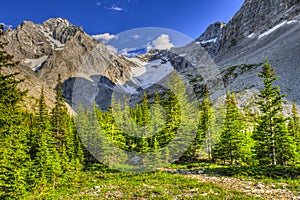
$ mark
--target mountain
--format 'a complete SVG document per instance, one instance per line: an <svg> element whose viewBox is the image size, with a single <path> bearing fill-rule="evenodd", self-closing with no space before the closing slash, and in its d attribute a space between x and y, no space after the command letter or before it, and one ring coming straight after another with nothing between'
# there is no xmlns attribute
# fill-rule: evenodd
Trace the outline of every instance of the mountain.
<svg viewBox="0 0 300 200"><path fill-rule="evenodd" d="M8 29L5 33L5 38L8 42L6 49L9 53L15 55L15 59L21 61L18 70L25 80L23 89L28 89L30 97L38 98L42 87L45 87L46 99L50 102L46 103L52 108L54 100L54 91L58 74L60 74L63 82L63 94L68 104L75 107L80 103L92 106L95 100L99 107L104 109L110 105L113 92L116 98L120 98L125 95L132 99L133 104L139 102L142 98L145 90L151 95L158 91L162 94L166 92L170 72L175 70L181 73L200 98L203 92L205 85L209 85L217 94L222 85L222 78L211 75L211 73L215 74L212 69L217 69L213 62L203 48L197 44L191 44L181 48L174 48L168 51L166 50L160 51L154 50L134 58L128 58L114 53L102 43L97 41L83 31L81 27L72 25L68 20L59 18L52 18L39 25L29 21L25 21L14 30ZM203 74L206 76L212 78L203 78Z"/></svg>
<svg viewBox="0 0 300 200"><path fill-rule="evenodd" d="M61 74L62 81L64 81L64 95L69 103L71 102L72 83L73 79L81 77L87 80L91 80L91 76L102 75L115 82L129 79L126 75L131 66L135 66L135 64L130 62L127 58L117 55L112 52L101 43L95 40L89 35L83 32L82 28L72 25L68 20L59 18L52 18L41 24L35 24L29 21L25 21L14 30L7 29L5 33L5 40L9 42L6 48L7 52L15 56L15 60L20 61L20 65L15 70L20 73L20 78L24 78L25 82L21 86L22 89L28 89L30 97L38 98L42 87L45 86L45 93L48 105L52 108L54 100L54 90L58 74ZM6 73L12 72L9 69Z"/></svg>
<svg viewBox="0 0 300 200"><path fill-rule="evenodd" d="M210 25L207 29L200 37L195 40L199 42L201 42L200 43L213 58L217 53L219 49L221 43L223 32L226 26L226 24L222 22L217 22L215 23Z"/></svg>
<svg viewBox="0 0 300 200"><path fill-rule="evenodd" d="M97 105L104 109L111 104L112 93L117 99L124 95L129 97L132 104L139 102L142 98L145 90L150 96L156 92L165 93L170 72L174 70L180 73L186 83L190 85L199 100L202 96L204 88L207 84L214 100L225 94L225 86L238 93L237 97L241 104L245 104L247 100L253 96L262 85L262 81L257 76L260 70L260 66L268 59L281 78L276 82L281 86L282 91L288 94L288 101L295 101L300 105L299 80L300 72L299 67L300 59L299 55L300 49L300 7L299 0L246 0L240 9L228 23L217 22L209 26L205 32L196 40L185 46L168 50L153 50L145 54L138 55L132 59L116 54L103 44L84 32L82 28L71 24L68 20L60 18L49 19L41 24L25 21L13 30L8 28L5 33L5 40L9 42L6 50L11 54L15 55L15 59L21 61L16 70L25 81L20 87L29 91L28 105L34 104L34 99L39 97L41 87L45 87L47 105L53 108L54 96L54 91L58 74L60 74L64 83L64 95L68 104L75 106L80 103L92 105L95 100ZM131 53L145 53L144 50L138 50ZM10 68L6 73L11 72Z"/></svg>
<svg viewBox="0 0 300 200"><path fill-rule="evenodd" d="M268 59L272 66L276 68L276 73L280 78L276 83L280 86L283 92L288 94L287 101L295 101L300 105L300 94L298 90L300 82L298 80L300 73L299 66L300 60L299 56L300 48L300 4L299 0L246 0L239 11L233 17L222 29L215 25L211 25L207 30L200 38L208 41L217 38L217 42L213 41L213 45L209 43L202 45L214 59L214 60L222 74L225 86L230 87L233 91L241 93L246 90L252 90L254 94L262 85L262 80L256 76L260 70L260 66ZM215 32L220 34L218 35L210 34L214 28Z"/></svg>

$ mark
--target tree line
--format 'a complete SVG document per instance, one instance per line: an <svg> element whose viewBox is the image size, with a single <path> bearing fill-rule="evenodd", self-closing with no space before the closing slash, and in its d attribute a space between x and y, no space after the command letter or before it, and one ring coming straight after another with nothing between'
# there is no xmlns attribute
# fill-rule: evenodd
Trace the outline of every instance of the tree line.
<svg viewBox="0 0 300 200"><path fill-rule="evenodd" d="M0 199L21 198L27 191L39 191L40 193L52 190L67 182L78 179L79 175L85 166L98 162L95 158L103 157L112 164L119 153L111 151L105 139L127 152L137 152L141 154L155 152L167 146L161 153L157 153L151 161L159 166L158 162L167 163L175 161L171 155L180 150L177 145L184 147L189 146L188 150L183 154L182 158L195 159L204 158L211 162L229 165L297 165L300 160L300 139L299 118L295 102L289 117L283 115L283 96L279 87L273 85L277 78L274 71L267 61L260 72L265 87L260 91L256 103L258 111L251 113L238 107L234 93L228 90L224 104L224 109L216 110L211 101L209 91L207 87L202 102L196 105L199 109L196 115L192 115L192 106L185 97L184 83L174 78L170 87L176 88L179 92L175 94L170 89L162 98L158 93L152 98L154 103L149 103L149 96L145 93L142 102L134 107L129 107L125 101L116 101L112 96L112 105L105 111L98 108L96 104L91 108L78 105L76 117L70 117L62 93L62 81L59 75L57 81L55 105L50 112L46 106L43 88L38 102L38 107L35 112L25 111L21 106L27 91L22 91L16 86L23 81L16 78L17 73L5 75L3 69L17 66L18 62L13 61L13 56L8 54L4 49L6 43L1 40L5 30L1 26L0 33L0 176ZM191 142L187 140L192 132L195 137ZM176 137L176 146L169 145ZM102 153L109 149L109 153ZM124 160L131 159L124 156ZM140 133L139 137L133 134Z"/></svg>
<svg viewBox="0 0 300 200"><path fill-rule="evenodd" d="M257 110L251 112L247 108L243 109L239 108L236 101L235 94L228 89L225 100L224 105L215 108L211 102L208 88L206 87L203 100L199 105L198 122L195 137L189 148L181 158L182 160L203 158L216 163L230 165L246 165L250 166L261 165L271 165L294 166L300 162L300 141L299 118L296 105L297 104L293 103L291 112L288 116L284 116L283 111L284 99L285 95L281 93L280 88L274 85L274 81L278 78L268 62L266 61L259 76L263 79L264 84L264 88L259 91L258 98L253 102ZM143 153L155 151L166 146L175 138L181 123L181 118L188 116L182 114L178 99L173 93L170 92L162 98L156 93L154 103L149 103L145 92L142 103L132 108L113 99L112 107L107 111L100 111L95 104L96 116L101 128L101 132L113 141L116 146L127 151L131 151ZM173 160L170 156L176 148L170 147L161 158L160 162L168 163ZM143 128L143 136L138 138L127 134L131 132L142 132L132 125L136 124ZM89 107L85 109L81 107L79 113L85 113L77 116L88 116ZM161 106L166 113L166 116L159 110L153 112L153 107ZM182 143L186 142L187 135L182 135ZM155 123L152 123L151 117L155 119ZM84 135L89 135L89 130ZM181 83L177 79L176 84ZM124 120L127 118L133 121ZM151 134L154 130L155 134Z"/></svg>

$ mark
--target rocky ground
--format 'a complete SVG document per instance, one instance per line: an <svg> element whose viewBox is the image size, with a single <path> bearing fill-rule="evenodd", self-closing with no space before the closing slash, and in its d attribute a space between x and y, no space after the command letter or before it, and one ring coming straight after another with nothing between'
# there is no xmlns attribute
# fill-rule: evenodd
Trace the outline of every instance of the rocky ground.
<svg viewBox="0 0 300 200"><path fill-rule="evenodd" d="M252 195L260 197L266 199L279 200L300 199L300 194L295 192L288 189L288 184L284 183L270 184L264 184L259 182L255 182L252 180L243 180L238 178L228 177L223 177L215 175L216 176L207 175L204 170L180 170L182 169L176 170L164 169L162 170L172 174L181 174L184 176L196 179L200 182L208 183L212 183L218 186L226 189L239 191L244 192L248 195Z"/></svg>

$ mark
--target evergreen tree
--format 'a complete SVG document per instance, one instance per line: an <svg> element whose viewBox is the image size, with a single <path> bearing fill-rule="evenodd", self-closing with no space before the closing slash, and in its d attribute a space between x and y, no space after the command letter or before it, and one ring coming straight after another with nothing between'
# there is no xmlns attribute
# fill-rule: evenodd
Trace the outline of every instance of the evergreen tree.
<svg viewBox="0 0 300 200"><path fill-rule="evenodd" d="M97 118L97 117L101 117L99 112L98 111L92 112L89 107L84 108L80 103L77 110L77 114L75 118L77 134L76 135L76 141L77 141L75 145L77 154L77 158L79 162L87 164L91 164L96 162L95 158L94 157L91 153L92 152L97 152L97 141L99 142L99 140L97 140L97 135L98 135L97 128L99 125ZM101 156L97 154L98 158Z"/></svg>
<svg viewBox="0 0 300 200"><path fill-rule="evenodd" d="M34 136L30 137L34 139L31 147L34 148L35 154L34 159L35 157L35 170L37 174L37 186L41 190L50 185L55 187L59 180L58 180L61 175L61 167L60 158L56 148L55 138L54 138L50 121L50 117L45 103L44 96L44 92L42 88L41 95L39 101L39 108L36 122L35 127Z"/></svg>
<svg viewBox="0 0 300 200"><path fill-rule="evenodd" d="M259 76L263 78L264 85L264 89L260 90L259 96L261 100L257 102L260 112L256 126L253 135L255 142L255 153L256 157L260 164L269 164L276 165L277 161L278 153L283 151L282 147L287 146L281 143L283 142L290 141L285 139L281 142L280 140L287 137L285 127L284 129L285 118L281 116L283 99L282 98L286 95L280 94L280 90L279 86L273 86L274 81L278 79L274 73L274 69L271 69L270 65L267 60Z"/></svg>
<svg viewBox="0 0 300 200"><path fill-rule="evenodd" d="M291 137L286 124L286 118L282 115L278 116L279 122L276 126L274 131L275 131L276 154L276 160L278 164L283 165L287 165L289 161L294 161L296 158L296 147L294 137Z"/></svg>
<svg viewBox="0 0 300 200"><path fill-rule="evenodd" d="M71 171L75 168L76 158L75 136L76 133L74 124L68 112L63 95L63 91L62 86L63 86L60 74L59 73L58 77L56 89L56 97L55 106L52 111L52 125L54 136L56 140L56 146L57 150L61 157L61 165L64 172Z"/></svg>
<svg viewBox="0 0 300 200"><path fill-rule="evenodd" d="M66 147L67 133L68 129L67 124L68 126L68 120L69 116L68 115L67 110L63 96L62 83L62 82L60 74L58 76L56 90L56 97L55 106L52 111L52 122L53 130L57 143L57 149L61 154L63 151L63 146L64 148Z"/></svg>
<svg viewBox="0 0 300 200"><path fill-rule="evenodd" d="M4 49L4 48L7 43L3 42L4 26L0 24L0 99L0 198L3 199L7 198L11 199L16 198L21 198L29 187L28 179L29 171L31 164L29 153L28 139L29 131L27 127L22 120L21 114L18 105L22 100L26 92L20 91L17 87L22 80L16 80L16 73L6 75L2 72L4 68L14 68L19 64L13 60L13 56L8 54Z"/></svg>
<svg viewBox="0 0 300 200"><path fill-rule="evenodd" d="M296 149L296 153L295 157L294 162L295 163L300 161L300 123L297 108L295 102L293 102L292 107L292 114L291 118L289 122L288 128L291 136L293 139L295 143Z"/></svg>
<svg viewBox="0 0 300 200"><path fill-rule="evenodd" d="M168 142L168 146L170 155L174 156L182 154L181 158L186 158L190 159L190 153L189 149L193 142L195 138L195 134L197 130L198 115L198 107L194 101L195 98L187 93L186 85L181 76L174 71L170 75L169 88L170 90L168 96L166 110L167 121L166 124L167 139L171 139L171 141L165 140ZM184 148L185 152L182 151Z"/></svg>
<svg viewBox="0 0 300 200"><path fill-rule="evenodd" d="M213 118L210 97L208 88L206 85L204 96L204 98L202 102L200 113L200 122L196 138L196 148L199 150L201 146L204 138L205 144L205 151L207 154L208 159L211 160L212 158L213 136L212 138L213 133L212 132Z"/></svg>
<svg viewBox="0 0 300 200"><path fill-rule="evenodd" d="M245 137L244 133L244 129L242 119L242 117L238 108L236 104L236 100L235 99L234 94L230 94L229 90L226 97L225 105L226 103L226 115L223 129L221 133L220 137L215 149L216 158L222 159L225 164L225 161L229 160L230 164L238 163L241 159L242 155L241 153L244 146L243 143L243 138Z"/></svg>

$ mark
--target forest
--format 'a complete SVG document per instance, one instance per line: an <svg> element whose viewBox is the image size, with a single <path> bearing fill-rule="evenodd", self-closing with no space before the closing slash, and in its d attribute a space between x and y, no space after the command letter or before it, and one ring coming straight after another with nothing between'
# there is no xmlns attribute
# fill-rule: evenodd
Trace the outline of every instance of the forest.
<svg viewBox="0 0 300 200"><path fill-rule="evenodd" d="M88 171L101 172L98 185L105 179L106 173L116 170L134 172L138 170L146 171L153 177L154 169L165 168L172 163L172 168L201 164L223 167L225 175L233 175L235 170L246 170L249 176L256 175L255 169L265 170L268 175L262 173L261 178L277 176L281 178L297 179L300 175L300 123L296 104L293 102L292 108L287 115L283 114L284 99L285 95L281 93L280 88L273 83L278 79L274 70L266 60L259 75L265 84L252 104L258 109L239 108L234 93L228 89L225 100L222 105L216 106L211 102L208 87L206 87L203 99L198 104L190 103L185 96L184 83L175 76L171 76L170 86L173 90L168 91L162 96L157 93L153 98L145 93L142 102L133 108L126 104L126 98L119 102L112 96L112 105L104 111L98 108L95 103L93 108L78 104L77 115L71 116L68 112L63 95L63 84L59 75L57 79L55 107L50 111L45 102L43 89L37 102L39 106L33 111L22 107L22 103L26 96L26 91L18 90L18 84L23 81L16 78L17 73L9 74L2 74L3 68L14 68L19 64L4 49L6 43L1 40L3 33L3 27L0 32L0 167L0 199L30 199L39 194L50 194L62 187L77 187L82 181L83 174L87 176ZM134 153L139 159L137 164L128 162L131 158L130 152ZM134 176L130 172L128 177ZM159 173L154 176L163 176ZM49 197L39 196L43 199ZM186 149L183 153L180 149Z"/></svg>

